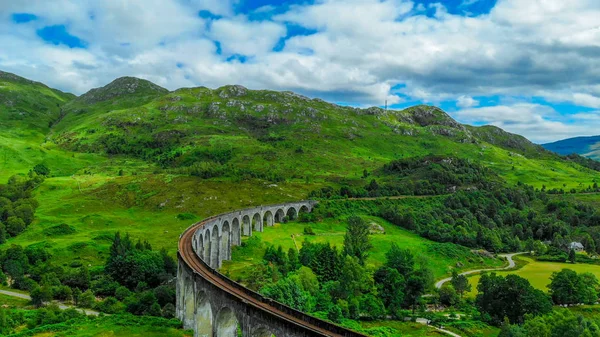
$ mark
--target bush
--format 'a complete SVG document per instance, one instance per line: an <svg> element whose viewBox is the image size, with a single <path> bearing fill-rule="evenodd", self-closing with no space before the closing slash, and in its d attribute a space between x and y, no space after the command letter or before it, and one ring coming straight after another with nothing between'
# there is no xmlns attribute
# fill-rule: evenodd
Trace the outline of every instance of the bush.
<svg viewBox="0 0 600 337"><path fill-rule="evenodd" d="M85 292L81 293L78 297L77 302L78 306L86 308L92 308L95 302L95 297L91 290L86 290Z"/></svg>
<svg viewBox="0 0 600 337"><path fill-rule="evenodd" d="M332 305L329 309L328 313L327 314L327 318L333 322L338 323L340 322L343 317L341 308L340 307L336 305Z"/></svg>
<svg viewBox="0 0 600 337"><path fill-rule="evenodd" d="M167 318L171 318L175 317L176 310L175 306L171 303L167 303L162 309L162 317Z"/></svg>
<svg viewBox="0 0 600 337"><path fill-rule="evenodd" d="M76 232L75 228L67 224L63 223L58 225L48 228L44 231L45 234L49 236L57 236L68 235L72 234Z"/></svg>
<svg viewBox="0 0 600 337"><path fill-rule="evenodd" d="M43 164L38 164L33 167L33 170L36 174L44 176L48 176L50 173L50 169L46 166Z"/></svg>
<svg viewBox="0 0 600 337"><path fill-rule="evenodd" d="M64 301L71 301L73 297L73 292L71 288L67 286L58 286L52 288L52 297L57 300Z"/></svg>
<svg viewBox="0 0 600 337"><path fill-rule="evenodd" d="M197 218L196 215L189 213L179 213L177 216L178 219L181 220L192 220Z"/></svg>
<svg viewBox="0 0 600 337"><path fill-rule="evenodd" d="M308 226L306 227L304 227L303 231L304 235L316 235L313 229L311 228L313 227Z"/></svg>
<svg viewBox="0 0 600 337"><path fill-rule="evenodd" d="M43 305L45 301L46 302L50 301L52 298L52 293L49 287L43 286L45 287L40 287L38 286L33 289L32 289L30 294L31 298L31 302L36 306L39 307Z"/></svg>

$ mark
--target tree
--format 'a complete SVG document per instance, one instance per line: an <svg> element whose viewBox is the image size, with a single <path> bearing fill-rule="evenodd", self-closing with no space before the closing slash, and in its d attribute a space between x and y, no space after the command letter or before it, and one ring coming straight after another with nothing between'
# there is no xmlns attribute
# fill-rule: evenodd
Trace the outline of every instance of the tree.
<svg viewBox="0 0 600 337"><path fill-rule="evenodd" d="M570 304L585 303L590 304L596 302L598 298L598 280L592 273L586 273L578 274L574 271L569 269L564 269L559 272L552 273L550 285L548 285L549 291L555 304Z"/></svg>
<svg viewBox="0 0 600 337"><path fill-rule="evenodd" d="M32 170L38 175L47 176L50 174L50 169L46 166L44 164L40 163L40 164L35 165Z"/></svg>
<svg viewBox="0 0 600 337"><path fill-rule="evenodd" d="M592 256L595 255L596 251L596 246L595 242L592 237L588 234L587 233L583 236L582 241L582 243L587 253Z"/></svg>
<svg viewBox="0 0 600 337"><path fill-rule="evenodd" d="M41 307L44 303L49 301L52 299L52 295L51 290L47 287L46 286L42 287L37 286L32 290L30 294L32 303L33 304L37 307Z"/></svg>
<svg viewBox="0 0 600 337"><path fill-rule="evenodd" d="M363 266L368 256L368 250L372 248L372 245L369 240L369 225L361 218L357 216L352 216L348 218L348 224L347 231L344 238L344 247L343 254L353 256L358 258L359 261Z"/></svg>
<svg viewBox="0 0 600 337"><path fill-rule="evenodd" d="M550 295L555 304L574 304L579 302L578 289L579 277L575 271L568 269L562 269L561 271L552 273L550 278L551 282L548 286Z"/></svg>
<svg viewBox="0 0 600 337"><path fill-rule="evenodd" d="M95 297L91 290L90 291L89 289L79 295L77 301L77 305L86 308L91 308L95 302Z"/></svg>
<svg viewBox="0 0 600 337"><path fill-rule="evenodd" d="M7 235L6 229L5 225L1 222L0 223L0 244L2 244L6 241Z"/></svg>
<svg viewBox="0 0 600 337"><path fill-rule="evenodd" d="M404 300L405 278L395 269L384 266L381 266L375 273L373 278L378 291L379 296L390 313L394 315L400 309Z"/></svg>
<svg viewBox="0 0 600 337"><path fill-rule="evenodd" d="M463 293L471 291L471 285L465 275L457 274L459 273L455 270L452 271L452 276L451 283L453 287L462 299Z"/></svg>
<svg viewBox="0 0 600 337"><path fill-rule="evenodd" d="M387 260L385 265L390 268L396 269L401 275L406 276L413 272L414 266L414 257L412 253L409 249L402 249L393 242L390 249L386 254L386 258Z"/></svg>
<svg viewBox="0 0 600 337"><path fill-rule="evenodd" d="M371 293L362 296L360 299L359 305L361 313L361 318L369 319L374 320L379 319L385 316L385 308L383 302Z"/></svg>
<svg viewBox="0 0 600 337"><path fill-rule="evenodd" d="M344 262L339 279L338 278L339 286L337 292L342 299L346 299L354 297L358 297L362 293L368 292L372 285L372 280L365 267L361 265L356 257L346 256Z"/></svg>
<svg viewBox="0 0 600 337"><path fill-rule="evenodd" d="M408 305L412 307L413 315L415 311L416 306L424 293L426 289L428 281L427 275L421 271L423 270L418 270L412 273L408 277L406 281L406 290L405 301Z"/></svg>
<svg viewBox="0 0 600 337"><path fill-rule="evenodd" d="M335 323L340 323L340 322L343 317L341 308L337 305L332 305L329 309L327 316L328 319Z"/></svg>
<svg viewBox="0 0 600 337"><path fill-rule="evenodd" d="M492 273L482 275L477 287L478 293L476 300L476 305L479 311L494 325L500 325L506 316L511 323L522 323L526 314L539 315L552 311L552 305L549 299L543 292L532 287L529 282L525 279L513 274L503 277Z"/></svg>
<svg viewBox="0 0 600 337"><path fill-rule="evenodd" d="M589 273L583 273L579 274L579 280L580 284L579 288L580 298L581 302L588 304L593 304L598 301L599 293L598 295L599 284L598 280L594 274L587 272Z"/></svg>
<svg viewBox="0 0 600 337"><path fill-rule="evenodd" d="M26 225L24 221L20 218L16 216L10 216L6 221L6 230L8 234L12 237L16 236L21 233L25 229Z"/></svg>
<svg viewBox="0 0 600 337"><path fill-rule="evenodd" d="M167 303L162 309L162 317L170 319L170 318L174 318L176 313L176 309L174 305L171 303Z"/></svg>
<svg viewBox="0 0 600 337"><path fill-rule="evenodd" d="M451 286L443 286L439 291L439 299L441 304L449 306L453 306L458 303L459 303L460 299L460 298L456 290Z"/></svg>
<svg viewBox="0 0 600 337"><path fill-rule="evenodd" d="M576 253L574 249L571 249L569 252L569 256L568 258L569 262L573 263L574 265L576 262Z"/></svg>

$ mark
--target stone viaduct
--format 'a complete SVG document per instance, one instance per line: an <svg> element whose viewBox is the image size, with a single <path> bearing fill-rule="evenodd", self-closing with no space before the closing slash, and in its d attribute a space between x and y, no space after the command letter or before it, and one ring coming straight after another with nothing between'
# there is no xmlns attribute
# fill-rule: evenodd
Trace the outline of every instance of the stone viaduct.
<svg viewBox="0 0 600 337"><path fill-rule="evenodd" d="M265 337L338 336L351 337L363 335L316 318L276 302L248 289L219 273L218 269L224 260L230 260L232 246L240 245L242 235L251 236L254 231L263 231L263 226L270 226L286 217L293 219L301 212L311 212L316 201L302 201L240 210L211 217L193 225L182 234L179 241L176 314L186 329L192 329L195 337L205 336L216 337Z"/></svg>

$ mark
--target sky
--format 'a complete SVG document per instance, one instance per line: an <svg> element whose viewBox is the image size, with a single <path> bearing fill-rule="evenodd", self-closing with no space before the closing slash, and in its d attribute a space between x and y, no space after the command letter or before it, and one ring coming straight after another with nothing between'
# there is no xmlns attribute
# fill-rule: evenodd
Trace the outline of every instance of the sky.
<svg viewBox="0 0 600 337"><path fill-rule="evenodd" d="M343 0L104 0L0 1L0 70L11 72L78 95L122 76L138 76L172 90L182 87L204 86L214 88L228 84L240 84L252 89L288 90L340 104L362 107L386 105L395 110L418 104L437 105L461 122L476 125L492 124L540 143L572 137L600 135L600 1L596 0Z"/></svg>

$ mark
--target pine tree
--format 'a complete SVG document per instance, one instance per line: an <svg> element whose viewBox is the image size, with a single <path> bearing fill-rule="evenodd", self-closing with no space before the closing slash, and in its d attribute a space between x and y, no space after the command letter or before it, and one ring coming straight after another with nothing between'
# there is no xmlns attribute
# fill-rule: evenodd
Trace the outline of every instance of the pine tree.
<svg viewBox="0 0 600 337"><path fill-rule="evenodd" d="M569 253L569 255L568 259L571 263L575 264L576 262L576 254L574 249L571 249Z"/></svg>

